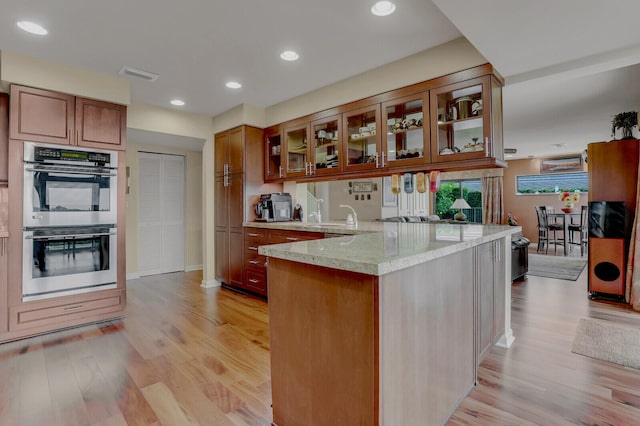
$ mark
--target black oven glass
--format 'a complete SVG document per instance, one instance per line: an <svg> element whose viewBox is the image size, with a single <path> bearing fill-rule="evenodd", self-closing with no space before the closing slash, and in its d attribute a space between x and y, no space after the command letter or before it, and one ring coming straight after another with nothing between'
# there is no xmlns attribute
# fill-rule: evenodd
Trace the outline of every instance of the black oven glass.
<svg viewBox="0 0 640 426"><path fill-rule="evenodd" d="M96 236L60 237L34 237L33 245L32 278L40 278L109 270L109 235L94 235Z"/></svg>
<svg viewBox="0 0 640 426"><path fill-rule="evenodd" d="M33 200L34 212L110 211L110 176L85 175L44 172L35 172L34 177Z"/></svg>

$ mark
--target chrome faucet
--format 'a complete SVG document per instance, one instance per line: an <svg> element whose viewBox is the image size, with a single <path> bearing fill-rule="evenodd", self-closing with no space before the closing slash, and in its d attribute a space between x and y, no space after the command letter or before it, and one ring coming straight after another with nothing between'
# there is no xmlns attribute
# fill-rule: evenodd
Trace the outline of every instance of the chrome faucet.
<svg viewBox="0 0 640 426"><path fill-rule="evenodd" d="M309 218L314 217L315 217L318 224L322 223L321 206L321 205L324 201L324 200L319 198L319 199L315 200L317 201L317 211L309 213Z"/></svg>
<svg viewBox="0 0 640 426"><path fill-rule="evenodd" d="M339 207L352 209L351 210L353 214L353 225L356 226L357 226L358 223L357 214L355 210L352 206L343 204L342 203ZM347 218L347 222L348 226L350 224L348 219Z"/></svg>

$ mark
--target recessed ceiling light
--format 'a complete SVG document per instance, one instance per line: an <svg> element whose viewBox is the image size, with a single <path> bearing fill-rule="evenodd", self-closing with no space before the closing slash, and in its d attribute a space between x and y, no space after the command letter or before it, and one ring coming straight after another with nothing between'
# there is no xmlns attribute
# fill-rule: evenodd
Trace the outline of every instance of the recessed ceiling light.
<svg viewBox="0 0 640 426"><path fill-rule="evenodd" d="M170 101L171 104L175 106L184 106L185 104L185 102L179 99L174 99Z"/></svg>
<svg viewBox="0 0 640 426"><path fill-rule="evenodd" d="M243 86L239 83L234 81L231 81L226 83L226 87L234 89L238 89L242 87Z"/></svg>
<svg viewBox="0 0 640 426"><path fill-rule="evenodd" d="M552 147L557 149L558 148L566 147L567 146L566 144L556 143L555 144L551 144Z"/></svg>
<svg viewBox="0 0 640 426"><path fill-rule="evenodd" d="M396 7L394 3L390 1L382 0L384 1L379 1L372 6L371 11L374 15L379 16L386 16L391 14L395 11Z"/></svg>
<svg viewBox="0 0 640 426"><path fill-rule="evenodd" d="M38 24L33 22L25 21L19 21L21 22L17 22L17 26L23 30L30 33L38 35L44 35L48 34L48 32L45 28Z"/></svg>
<svg viewBox="0 0 640 426"><path fill-rule="evenodd" d="M289 51L285 51L280 54L281 59L285 60L286 61L294 61L298 59L299 59L299 55L297 52L288 50Z"/></svg>

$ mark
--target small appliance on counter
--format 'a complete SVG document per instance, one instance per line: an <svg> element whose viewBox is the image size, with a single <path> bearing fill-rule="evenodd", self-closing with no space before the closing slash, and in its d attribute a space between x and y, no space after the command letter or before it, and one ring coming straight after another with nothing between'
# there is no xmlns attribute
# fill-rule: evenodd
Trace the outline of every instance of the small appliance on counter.
<svg viewBox="0 0 640 426"><path fill-rule="evenodd" d="M275 222L292 220L292 201L290 193L272 193L270 194L262 194L259 201L255 207L255 212L257 216L257 221Z"/></svg>

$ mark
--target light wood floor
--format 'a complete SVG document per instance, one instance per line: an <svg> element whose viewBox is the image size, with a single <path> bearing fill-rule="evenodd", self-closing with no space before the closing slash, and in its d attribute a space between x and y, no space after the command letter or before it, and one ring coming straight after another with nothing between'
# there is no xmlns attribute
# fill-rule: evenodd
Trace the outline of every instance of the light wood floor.
<svg viewBox="0 0 640 426"><path fill-rule="evenodd" d="M201 289L199 272L170 274L133 280L128 283L128 311L125 319L57 332L48 335L0 345L0 425L232 425L270 425L271 409L267 306L264 302L221 289ZM586 276L584 272L577 282L531 277L513 286L513 308L512 327L517 340L509 350L493 347L480 368L478 385L462 403L449 422L453 425L561 425L565 424L614 425L637 425L640 418L640 371L572 354L570 350L579 317L594 317L640 325L640 315L617 304L589 301L586 295Z"/></svg>

